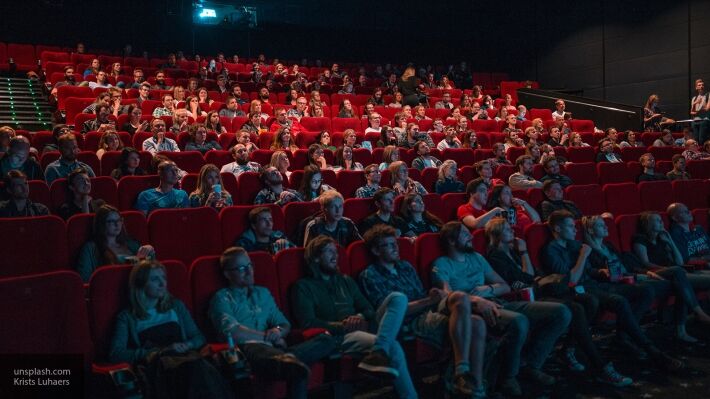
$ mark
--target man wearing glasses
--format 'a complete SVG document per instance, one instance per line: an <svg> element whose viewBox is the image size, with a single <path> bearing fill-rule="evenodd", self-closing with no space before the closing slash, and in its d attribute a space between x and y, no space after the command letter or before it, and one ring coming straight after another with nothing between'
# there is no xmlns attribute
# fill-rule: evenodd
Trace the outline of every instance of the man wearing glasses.
<svg viewBox="0 0 710 399"><path fill-rule="evenodd" d="M371 164L366 167L364 171L367 182L365 186L358 188L355 193L355 198L372 198L377 191L380 187L381 173L377 164Z"/></svg>
<svg viewBox="0 0 710 399"><path fill-rule="evenodd" d="M298 97L296 107L289 109L286 115L287 117L294 118L300 121L303 116L309 116L307 112L308 104L306 97Z"/></svg>
<svg viewBox="0 0 710 399"><path fill-rule="evenodd" d="M145 140L142 145L142 149L149 152L153 155L159 152L179 152L180 150L175 140L165 137L166 129L166 122L159 118L156 118L152 120L150 125L153 136Z"/></svg>
<svg viewBox="0 0 710 399"><path fill-rule="evenodd" d="M330 355L335 350L335 341L330 334L323 333L297 345L287 346L285 339L290 330L291 325L277 306L273 297L268 288L254 285L254 267L246 250L240 247L230 247L221 255L220 262L223 274L229 282L229 286L218 291L210 301L209 316L215 328L225 341L232 341L237 343L247 359L254 373L265 378L288 381L289 398L307 398L307 384L310 371L309 365Z"/></svg>

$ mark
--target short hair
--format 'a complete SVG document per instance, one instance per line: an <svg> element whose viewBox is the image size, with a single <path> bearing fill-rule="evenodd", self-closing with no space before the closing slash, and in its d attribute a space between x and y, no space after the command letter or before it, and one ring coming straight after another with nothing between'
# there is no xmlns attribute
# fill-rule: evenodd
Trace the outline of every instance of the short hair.
<svg viewBox="0 0 710 399"><path fill-rule="evenodd" d="M381 187L374 193L373 197L373 201L376 203L383 199L386 195L390 194L394 194L395 192L394 190L388 187Z"/></svg>
<svg viewBox="0 0 710 399"><path fill-rule="evenodd" d="M485 181L481 178L477 178L472 180L467 184L466 188L466 192L469 196L475 193L480 185L485 185L487 188L487 185Z"/></svg>
<svg viewBox="0 0 710 399"><path fill-rule="evenodd" d="M308 242L305 247L304 256L305 263L308 265L314 263L316 259L322 252L325 247L330 244L337 244L335 240L329 236L323 235L318 235Z"/></svg>
<svg viewBox="0 0 710 399"><path fill-rule="evenodd" d="M564 220L569 218L574 219L574 215L570 212L566 210L556 210L551 213L548 219L548 223L551 229L554 229L554 227L559 226Z"/></svg>
<svg viewBox="0 0 710 399"><path fill-rule="evenodd" d="M379 245L382 239L389 237L395 237L396 239L397 234L396 230L391 226L384 224L378 224L371 228L365 233L363 238L366 248L370 251L378 245Z"/></svg>
<svg viewBox="0 0 710 399"><path fill-rule="evenodd" d="M169 160L165 160L163 161L162 161L158 164L157 169L159 175L163 173L166 168L170 166L174 166L177 167L177 166L174 161Z"/></svg>
<svg viewBox="0 0 710 399"><path fill-rule="evenodd" d="M323 192L318 198L319 204L324 208L330 205L334 200L339 198L342 201L344 201L343 195L333 189L334 190L330 190Z"/></svg>
<svg viewBox="0 0 710 399"><path fill-rule="evenodd" d="M379 170L379 166L376 164L369 164L371 165L367 165L364 169L364 171L366 175L374 171L375 170Z"/></svg>
<svg viewBox="0 0 710 399"><path fill-rule="evenodd" d="M70 65L66 65L63 69L65 73L69 70L73 70L75 69L74 66Z"/></svg>
<svg viewBox="0 0 710 399"><path fill-rule="evenodd" d="M642 163L645 158L649 157L653 157L653 154L649 153L645 153L641 155L639 159L639 163ZM680 154L675 154L678 155Z"/></svg>
<svg viewBox="0 0 710 399"><path fill-rule="evenodd" d="M95 108L95 115L96 115L100 114L101 110L105 108L110 110L110 106L102 103L99 103Z"/></svg>
<svg viewBox="0 0 710 399"><path fill-rule="evenodd" d="M681 154L674 154L672 157L672 164L675 165L680 159L685 160L685 157Z"/></svg>
<svg viewBox="0 0 710 399"><path fill-rule="evenodd" d="M20 146L21 145L27 145L29 148L30 144L29 139L25 137L20 135L21 136L16 136L11 138L9 144L9 149L13 149Z"/></svg>
<svg viewBox="0 0 710 399"><path fill-rule="evenodd" d="M170 93L166 93L161 96L161 101L165 101L166 96L167 97L171 97L174 98L174 96Z"/></svg>
<svg viewBox="0 0 710 399"><path fill-rule="evenodd" d="M561 183L558 181L554 179L549 179L543 182L542 190L543 192L547 192L554 184L559 184L561 187Z"/></svg>
<svg viewBox="0 0 710 399"><path fill-rule="evenodd" d="M658 213L646 211L647 212L642 212L639 216L637 227L640 234L644 235L648 235L651 227L651 218L656 215L660 215Z"/></svg>
<svg viewBox="0 0 710 399"><path fill-rule="evenodd" d="M231 95L227 96L227 97L225 102L228 103L232 100L235 100L236 102L237 98L235 96Z"/></svg>
<svg viewBox="0 0 710 399"><path fill-rule="evenodd" d="M150 90L151 88L151 87L150 83L146 82L140 84L139 89L143 87L144 87Z"/></svg>
<svg viewBox="0 0 710 399"><path fill-rule="evenodd" d="M474 164L475 171L480 174L480 172L483 168L484 166L489 165L487 166L492 166L489 160L483 160Z"/></svg>
<svg viewBox="0 0 710 399"><path fill-rule="evenodd" d="M518 168L522 165L523 165L525 161L529 160L531 161L534 159L529 155L522 155L518 157L515 162L515 166Z"/></svg>
<svg viewBox="0 0 710 399"><path fill-rule="evenodd" d="M258 215L262 213L269 212L267 213L271 214L271 209L267 207L263 206L259 206L254 208L249 211L248 216L248 220L250 224L251 225L255 224L257 220Z"/></svg>
<svg viewBox="0 0 710 399"><path fill-rule="evenodd" d="M548 164L552 161L555 161L559 163L559 160L555 157L549 157L545 159L543 163L543 168L546 169L548 168Z"/></svg>
<svg viewBox="0 0 710 399"><path fill-rule="evenodd" d="M228 248L224 251L220 257L220 266L223 271L231 262L239 256L244 255L248 256L248 252L242 247L233 246Z"/></svg>
<svg viewBox="0 0 710 399"><path fill-rule="evenodd" d="M448 249L450 241L455 241L460 233L460 229L464 227L462 223L458 221L451 221L444 224L441 229L440 234L440 243L443 249Z"/></svg>
<svg viewBox="0 0 710 399"><path fill-rule="evenodd" d="M453 166L457 166L456 160L448 159L444 161L443 161L439 167L438 170L437 174L438 180L445 180L446 176L445 173L447 168L451 168ZM457 180L456 174L454 174L454 180Z"/></svg>

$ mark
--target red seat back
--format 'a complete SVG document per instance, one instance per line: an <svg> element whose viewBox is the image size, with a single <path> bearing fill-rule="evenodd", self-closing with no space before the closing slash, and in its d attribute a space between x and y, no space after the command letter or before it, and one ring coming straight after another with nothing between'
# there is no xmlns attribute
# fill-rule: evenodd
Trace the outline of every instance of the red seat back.
<svg viewBox="0 0 710 399"><path fill-rule="evenodd" d="M425 233L417 237L414 246L414 253L417 260L417 269L423 284L427 288L431 286L431 274L432 262L439 257L444 255L440 245L440 235L437 233Z"/></svg>
<svg viewBox="0 0 710 399"><path fill-rule="evenodd" d="M147 175L143 176L126 176L120 179L117 186L118 198L119 210L133 210L138 195L143 191L157 187L160 181L159 177L156 175Z"/></svg>
<svg viewBox="0 0 710 399"><path fill-rule="evenodd" d="M365 218L377 210L375 206L373 198L349 198L344 203L344 210L343 215L351 219L357 225Z"/></svg>
<svg viewBox="0 0 710 399"><path fill-rule="evenodd" d="M635 180L625 163L618 163L602 162L597 164L597 170L599 177L599 183L603 185L611 183L616 183L631 182Z"/></svg>
<svg viewBox="0 0 710 399"><path fill-rule="evenodd" d="M85 354L85 360L90 358L92 346L89 330L82 279L75 273L67 271L54 272L23 277L0 279L0 317L3 321L3 326L0 330L0 352L7 354L11 353L20 354Z"/></svg>
<svg viewBox="0 0 710 399"><path fill-rule="evenodd" d="M566 175L572 180L573 184L597 184L598 180L596 164L592 162L588 162L584 163L569 163L564 166Z"/></svg>
<svg viewBox="0 0 710 399"><path fill-rule="evenodd" d="M606 209L616 216L626 214L632 214L637 213L642 209L638 189L635 183L617 183L613 184L607 184L602 189L605 197Z"/></svg>
<svg viewBox="0 0 710 399"><path fill-rule="evenodd" d="M221 254L222 245L221 230L217 213L214 209L206 207L178 209L157 209L148 216L148 226L150 241L155 248L157 254L160 259L177 259L189 264L199 256Z"/></svg>
<svg viewBox="0 0 710 399"><path fill-rule="evenodd" d="M3 256L2 265L0 269L0 277L34 274L65 269L69 266L66 233L66 227L64 221L57 216L49 216L0 219L0 229L3 233L3 247L8 249Z"/></svg>
<svg viewBox="0 0 710 399"><path fill-rule="evenodd" d="M547 224L538 223L527 226L524 233L530 257L533 264L536 268L541 268L542 264L540 258L541 251L545 244L552 239L552 235Z"/></svg>
<svg viewBox="0 0 710 399"><path fill-rule="evenodd" d="M675 201L683 203L691 209L708 207L710 198L710 183L704 180L692 179L694 180L676 180L672 181L672 184Z"/></svg>
<svg viewBox="0 0 710 399"><path fill-rule="evenodd" d="M650 182L642 182L638 183L638 189L642 207L642 210L662 212L666 210L667 208L674 200L672 185L670 181L654 181Z"/></svg>

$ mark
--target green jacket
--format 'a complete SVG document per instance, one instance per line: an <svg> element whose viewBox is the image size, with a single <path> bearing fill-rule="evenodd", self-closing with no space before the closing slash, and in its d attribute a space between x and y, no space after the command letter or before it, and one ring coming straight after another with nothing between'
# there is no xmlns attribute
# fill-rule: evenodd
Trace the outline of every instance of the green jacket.
<svg viewBox="0 0 710 399"><path fill-rule="evenodd" d="M334 335L344 335L342 320L350 316L361 314L367 321L374 321L375 312L372 306L362 293L357 284L351 277L344 275L339 272L326 278L317 265L306 265L306 276L298 281L292 289L293 314L299 325L303 328L324 328Z"/></svg>

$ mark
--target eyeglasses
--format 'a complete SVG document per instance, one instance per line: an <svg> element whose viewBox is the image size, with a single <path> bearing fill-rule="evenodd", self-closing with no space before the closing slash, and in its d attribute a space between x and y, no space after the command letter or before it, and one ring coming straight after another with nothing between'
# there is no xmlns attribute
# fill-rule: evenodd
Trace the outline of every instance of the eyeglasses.
<svg viewBox="0 0 710 399"><path fill-rule="evenodd" d="M249 270L253 269L253 265L250 263L247 264L230 268L226 268L223 270L228 272L232 271L236 271L242 274L246 273Z"/></svg>

